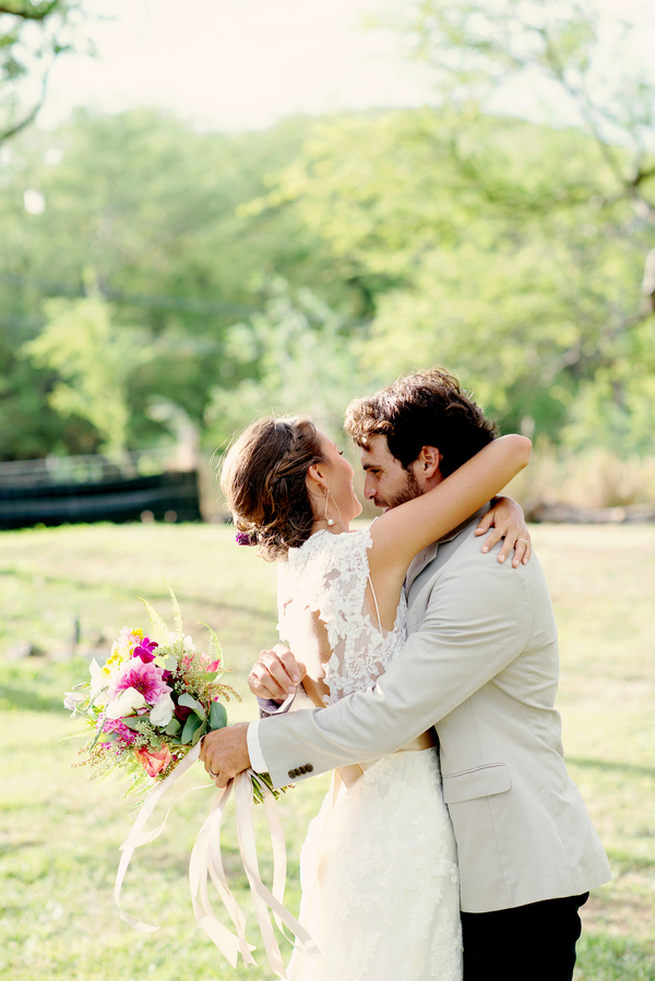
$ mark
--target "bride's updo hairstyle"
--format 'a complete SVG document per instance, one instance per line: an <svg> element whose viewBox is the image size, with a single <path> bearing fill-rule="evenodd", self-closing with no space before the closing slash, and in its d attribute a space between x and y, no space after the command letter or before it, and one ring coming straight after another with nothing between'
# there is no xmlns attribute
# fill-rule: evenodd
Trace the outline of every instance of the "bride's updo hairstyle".
<svg viewBox="0 0 655 981"><path fill-rule="evenodd" d="M323 461L318 433L312 421L304 417L278 419L270 417L257 420L240 435L228 450L221 467L220 486L233 515L236 528L249 536L250 542L257 545L264 556L272 560L284 556L289 548L300 546L311 535L314 518L306 485L306 476L310 465Z"/></svg>

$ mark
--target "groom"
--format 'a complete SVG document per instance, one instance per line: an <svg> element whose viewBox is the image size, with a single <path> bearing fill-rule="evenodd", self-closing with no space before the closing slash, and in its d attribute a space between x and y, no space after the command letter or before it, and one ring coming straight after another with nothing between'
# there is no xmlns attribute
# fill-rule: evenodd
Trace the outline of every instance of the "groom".
<svg viewBox="0 0 655 981"><path fill-rule="evenodd" d="M454 828L460 872L465 981L479 981L497 976L505 981L571 981L580 924L578 911L592 889L609 879L609 865L582 801L564 766L559 716L554 707L558 670L557 635L547 586L536 558L517 568L485 558L474 533L482 512L413 559L406 580L409 636L403 651L371 691L355 693L326 708L281 714L205 736L201 755L207 768L220 774L219 785L249 765L269 771L276 787L348 764L373 760L394 751L434 725L439 741L444 796ZM345 427L361 448L366 496L380 507L392 507L426 492L488 442L490 425L448 372L435 369L407 376L370 398L354 401L347 410ZM251 686L258 694L279 696L294 688L303 670L288 651L265 652L253 670ZM416 464L425 446L439 450L441 471L427 479Z"/></svg>

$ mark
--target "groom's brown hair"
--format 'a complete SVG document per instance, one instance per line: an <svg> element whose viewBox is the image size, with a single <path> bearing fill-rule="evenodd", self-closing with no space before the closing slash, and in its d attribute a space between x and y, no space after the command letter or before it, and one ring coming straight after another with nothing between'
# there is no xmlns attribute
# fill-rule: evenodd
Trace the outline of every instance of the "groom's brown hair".
<svg viewBox="0 0 655 981"><path fill-rule="evenodd" d="M440 471L445 478L491 441L497 433L495 423L485 418L482 411L469 395L462 390L459 381L443 368L436 367L401 377L391 385L372 396L352 401L346 411L344 427L358 445L365 447L372 437L382 435L386 437L389 450L405 469L417 458L423 446L438 447L442 457Z"/></svg>

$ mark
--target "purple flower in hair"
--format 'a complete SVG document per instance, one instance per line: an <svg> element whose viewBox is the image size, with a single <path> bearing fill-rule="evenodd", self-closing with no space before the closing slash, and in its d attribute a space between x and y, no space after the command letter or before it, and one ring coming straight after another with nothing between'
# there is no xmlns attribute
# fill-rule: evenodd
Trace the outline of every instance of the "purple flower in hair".
<svg viewBox="0 0 655 981"><path fill-rule="evenodd" d="M249 533L245 532L237 532L235 536L235 540L237 545L250 546L254 544L254 543Z"/></svg>

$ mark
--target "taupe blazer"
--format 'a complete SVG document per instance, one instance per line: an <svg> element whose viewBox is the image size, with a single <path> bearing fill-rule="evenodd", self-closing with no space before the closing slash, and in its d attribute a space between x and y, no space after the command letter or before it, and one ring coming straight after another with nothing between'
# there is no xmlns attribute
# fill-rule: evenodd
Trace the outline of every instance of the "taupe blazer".
<svg viewBox="0 0 655 981"><path fill-rule="evenodd" d="M302 779L346 764L369 761L396 750L434 725L439 741L444 797L448 805L457 842L462 910L473 912L497 910L552 898L582 894L610 879L608 862L578 790L568 776L563 759L560 717L554 706L558 675L557 633L547 585L537 557L517 569L481 552L481 540L473 534L479 515L439 543L429 547L412 562L406 579L409 636L403 651L371 691L355 693L326 708L292 712L261 720L257 736L275 786Z"/></svg>

